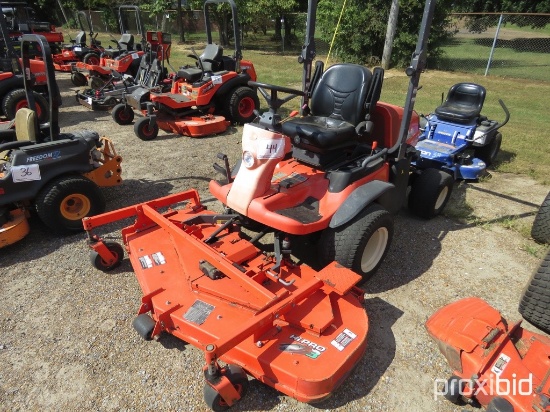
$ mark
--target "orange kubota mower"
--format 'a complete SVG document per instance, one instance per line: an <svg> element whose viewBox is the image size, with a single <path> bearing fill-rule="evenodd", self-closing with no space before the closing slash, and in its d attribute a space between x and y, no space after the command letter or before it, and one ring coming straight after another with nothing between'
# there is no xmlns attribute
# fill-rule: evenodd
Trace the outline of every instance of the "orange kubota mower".
<svg viewBox="0 0 550 412"><path fill-rule="evenodd" d="M252 62L242 60L240 29L236 5L233 0L207 0L204 4L204 14L207 39L206 48L200 56L196 53L190 56L196 58L196 67L182 67L177 72L171 90L167 92L154 91L146 87L141 87L125 95L125 102L112 109L113 120L122 125L133 123L134 109L145 115L135 122L134 129L136 136L143 140L151 140L156 138L160 129L172 133L194 137L200 137L224 132L231 122L242 124L252 121L256 116L254 112L259 109L259 100L254 89L246 83L250 80L256 81L256 74ZM231 6L235 48L233 57L224 56L223 48L212 42L212 32L209 8L226 2Z"/></svg>
<svg viewBox="0 0 550 412"><path fill-rule="evenodd" d="M363 303L363 292L354 285L372 273L384 255L392 233L391 218L379 199L384 192L400 191L403 198L407 184L407 157L393 161L397 147L376 149L374 142L353 148L342 140L337 144L326 143L327 159L332 156L332 163L312 166L302 160L308 154L282 131L274 109L283 102L272 95L270 112L263 115L258 123L244 125L242 164L234 180L226 161L228 184L212 182L210 190L228 206L224 213L207 211L194 189L82 220L90 240L92 264L104 272L118 265L124 257L124 248L116 242L106 242L93 232L97 227L134 216L136 222L122 230L123 241L143 293L140 309L133 325L142 337L150 339L165 331L204 350L204 401L215 411L226 410L246 394L249 375L302 402L316 402L325 399L341 384L365 352L368 322ZM411 77L406 110L385 104L373 114L373 121L381 120L378 131L381 142L390 141L400 127L403 144L409 134L409 124L420 73L425 64L427 40L435 2L427 1L416 51L408 72ZM370 71L357 65L339 65L324 72L314 89L311 110L317 111L316 95L323 101L329 98L322 90L325 82L342 82L347 86L337 94L350 96L339 102L351 112L371 113L364 104L375 102L380 91L381 77L374 81ZM348 260L327 250L332 261L318 271L292 261L288 234L305 234L315 231L326 233L326 241L340 238L354 259ZM335 136L356 141L371 120L367 120L357 130L345 120L327 117L324 123L331 123ZM274 232L274 253L263 252L258 240L268 232ZM317 0L310 0L308 10L308 39L312 39ZM304 48L304 73L308 73L314 53L311 45ZM249 225L261 231L252 236L240 228ZM356 217L347 207L356 205L363 203ZM336 208L343 202L345 210Z"/></svg>
<svg viewBox="0 0 550 412"><path fill-rule="evenodd" d="M537 412L550 411L550 338L546 335L529 331L521 326L521 321L510 323L497 310L481 299L472 297L459 300L442 308L432 315L426 323L427 330L448 362L453 371L451 377L438 389L438 393L453 403L467 403L484 406L487 412ZM524 318L547 333L550 333L550 253L548 253L538 269L532 276L523 293L519 307L519 311Z"/></svg>

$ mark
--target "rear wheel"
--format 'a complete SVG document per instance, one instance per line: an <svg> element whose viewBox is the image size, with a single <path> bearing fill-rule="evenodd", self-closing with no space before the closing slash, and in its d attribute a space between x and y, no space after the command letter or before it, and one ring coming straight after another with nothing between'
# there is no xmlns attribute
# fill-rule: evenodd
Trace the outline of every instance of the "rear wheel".
<svg viewBox="0 0 550 412"><path fill-rule="evenodd" d="M85 75L79 72L72 72L71 76L71 80L74 85L79 87L86 86L87 84L87 79Z"/></svg>
<svg viewBox="0 0 550 412"><path fill-rule="evenodd" d="M83 230L82 218L95 215L101 213L105 210L105 201L102 193L98 186L90 180L82 176L68 176L55 179L47 184L39 193L35 201L35 206L37 213L41 219L52 231L60 234L81 231Z"/></svg>
<svg viewBox="0 0 550 412"><path fill-rule="evenodd" d="M92 65L99 65L100 61L100 56L96 53L90 52L84 56L82 61L87 64Z"/></svg>
<svg viewBox="0 0 550 412"><path fill-rule="evenodd" d="M475 156L481 160L486 163L487 166L491 166L495 161L500 151L502 140L502 133L497 133L494 137L489 144L475 149Z"/></svg>
<svg viewBox="0 0 550 412"><path fill-rule="evenodd" d="M256 93L251 88L242 86L237 88L231 92L228 101L228 107L226 111L229 115L231 121L240 124L248 123L254 120L255 117L254 110L259 110L260 106L259 100Z"/></svg>
<svg viewBox="0 0 550 412"><path fill-rule="evenodd" d="M378 204L371 204L349 222L338 228L327 228L322 234L319 245L319 252L323 265L335 261L346 267L351 269L363 277L360 284L365 282L372 277L382 262L388 250L392 240L394 228L393 219L390 213Z"/></svg>
<svg viewBox="0 0 550 412"><path fill-rule="evenodd" d="M150 122L150 118L144 117L138 120L134 125L134 131L137 137L141 139L146 141L155 139L158 135L159 129L158 124L155 122L151 127Z"/></svg>
<svg viewBox="0 0 550 412"><path fill-rule="evenodd" d="M117 124L122 125L128 125L132 123L134 119L134 112L132 108L124 103L121 103L114 106L111 113L113 119Z"/></svg>
<svg viewBox="0 0 550 412"><path fill-rule="evenodd" d="M546 243L550 244L550 192L549 192L539 209L535 218L531 231L531 235L534 240L539 243Z"/></svg>
<svg viewBox="0 0 550 412"><path fill-rule="evenodd" d="M90 253L90 260L92 264L95 268L104 272L107 272L119 266L124 256L124 251L123 247L119 244L115 242L106 242L105 245L110 252L114 255L114 262L106 262L94 249Z"/></svg>
<svg viewBox="0 0 550 412"><path fill-rule="evenodd" d="M97 76L91 76L88 80L88 86L92 89L99 89L104 86L105 82L103 79Z"/></svg>
<svg viewBox="0 0 550 412"><path fill-rule="evenodd" d="M16 89L7 93L2 100L2 109L4 114L8 120L14 119L17 111L21 108L29 108L25 89ZM36 103L36 114L40 123L46 123L49 119L49 102L40 94L33 91L33 95Z"/></svg>
<svg viewBox="0 0 550 412"><path fill-rule="evenodd" d="M428 219L435 217L441 213L448 201L451 195L454 183L453 177L447 173L443 171L435 169L425 169L414 180L411 186L408 202L409 209L415 214L420 217Z"/></svg>
<svg viewBox="0 0 550 412"><path fill-rule="evenodd" d="M247 375L241 367L231 364L222 369L222 375L228 378L239 394L241 399L245 396L248 390L248 386L249 384ZM204 390L204 398L207 406L215 412L227 411L230 407L227 403L215 389L207 383L205 383Z"/></svg>
<svg viewBox="0 0 550 412"><path fill-rule="evenodd" d="M523 292L519 306L519 311L525 320L547 333L550 333L550 251L549 251L537 270L533 273Z"/></svg>

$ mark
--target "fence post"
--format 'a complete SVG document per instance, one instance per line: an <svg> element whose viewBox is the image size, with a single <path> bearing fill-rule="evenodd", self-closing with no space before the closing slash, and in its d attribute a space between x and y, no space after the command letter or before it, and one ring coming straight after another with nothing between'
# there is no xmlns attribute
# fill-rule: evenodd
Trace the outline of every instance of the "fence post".
<svg viewBox="0 0 550 412"><path fill-rule="evenodd" d="M499 34L499 33L503 18L503 14L500 14L499 22L496 30L495 35L492 46L488 62L485 73L485 76L487 76L490 66L491 65L494 53L494 49L495 49Z"/></svg>

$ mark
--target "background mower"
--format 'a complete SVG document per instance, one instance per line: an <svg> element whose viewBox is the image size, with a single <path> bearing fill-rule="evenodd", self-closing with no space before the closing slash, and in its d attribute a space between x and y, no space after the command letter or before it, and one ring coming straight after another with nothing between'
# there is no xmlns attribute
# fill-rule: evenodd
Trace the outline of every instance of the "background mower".
<svg viewBox="0 0 550 412"><path fill-rule="evenodd" d="M84 106L94 110L110 110L120 102L124 96L139 88L146 89L154 89L160 92L167 92L171 87L173 78L169 78L164 62L169 59L171 42L171 35L168 33L156 32L147 31L146 36L147 44L145 53L141 60L139 68L135 78L129 75L123 75L113 70L109 81L98 89L89 89L78 91L76 97L78 102ZM117 118L120 116L131 115L133 119L133 113L125 113L128 111L125 104L113 111L113 117Z"/></svg>
<svg viewBox="0 0 550 412"><path fill-rule="evenodd" d="M15 126L17 141L0 144L0 215L0 248L22 239L29 231L27 218L32 207L47 227L55 233L69 233L83 230L81 218L103 212L105 208L105 200L99 187L113 186L121 183L121 158L117 155L111 142L106 138L100 138L97 133L85 130L72 133L59 133L58 112L61 99L54 75L53 62L48 44L43 37L34 35L23 35L21 48L23 53L23 72L29 74L29 50L31 43L38 44L43 60L46 64L51 118L47 128L38 126L38 120L35 111L27 108L19 109L16 115ZM25 87L30 108L35 106L31 90L32 77L25 77Z"/></svg>
<svg viewBox="0 0 550 412"><path fill-rule="evenodd" d="M505 119L502 123L489 119L481 114L486 94L484 86L472 83L459 83L452 86L448 92L446 100L431 114L425 118L426 123L423 129L423 133L416 147L420 154L415 163L415 167L422 169L429 167L438 168L447 172L456 179L474 180L479 178L488 166L494 162L500 150L503 135L498 130L508 122L510 116L509 112L503 101L499 99L500 104L505 113Z"/></svg>
<svg viewBox="0 0 550 412"><path fill-rule="evenodd" d="M81 31L76 35L75 40L71 40L71 44L67 44L63 45L61 52L53 56L54 68L59 71L67 72L71 72L73 64L80 61L92 65L100 65L100 55L104 50L100 41L96 39L97 33L94 35L92 23L89 15L83 11L78 11L76 17ZM89 32L90 44L87 44L86 33Z"/></svg>
<svg viewBox="0 0 550 412"><path fill-rule="evenodd" d="M488 412L538 412L550 410L550 337L538 333L534 333L521 327L521 321L510 323L495 309L479 298L466 298L443 307L430 317L426 323L426 328L453 370L453 374L448 380L442 392L447 399L454 403L466 402L485 406ZM522 295L519 311L526 320L546 332L550 332L550 251L538 269L531 277Z"/></svg>
<svg viewBox="0 0 550 412"><path fill-rule="evenodd" d="M157 137L159 128L167 132L196 137L225 132L230 122L243 124L252 121L255 117L254 111L259 109L259 100L254 90L246 83L250 80L256 80L256 74L252 62L242 60L240 29L236 6L233 0L207 0L204 4L204 12L207 40L206 48L201 55L192 55L196 60L196 67L185 67L178 70L171 90L166 93L153 92L146 88L139 88L125 97L124 107L120 106L113 110L113 119L119 124L130 124L134 118L133 108L146 115L135 122L134 129L136 136L143 140L151 140ZM233 57L223 56L223 48L213 43L209 11L209 6L227 3L231 6L235 48Z"/></svg>
<svg viewBox="0 0 550 412"><path fill-rule="evenodd" d="M144 55L145 39L145 32L138 6L124 5L118 8L121 37L118 41L113 38L111 41L117 45L117 49L106 48L100 56L100 60L98 64L88 64L84 62L78 62L71 67L71 80L75 86L82 86L87 85L93 89L100 89L111 77L113 70L121 74L127 74L135 77L139 68L142 56ZM134 35L129 30L135 31L137 35L141 36L141 42L136 44ZM135 22L135 27L128 27L131 21Z"/></svg>
<svg viewBox="0 0 550 412"><path fill-rule="evenodd" d="M345 120L327 117L327 121L342 124L333 130L339 140L337 149L324 139L323 165L321 173L293 158L288 152L291 148L291 139L275 130L281 127L275 109L284 100L274 97L274 90L285 92L286 88L271 86L270 112L261 116L259 123L245 125L243 136L243 161L235 179L225 186L213 181L210 187L215 196L228 191L226 204L231 208L220 214L205 210L196 191L191 190L88 218L83 219L92 250L91 261L96 268L105 271L115 268L123 260L124 248L116 242L106 242L94 232L99 226L135 216L134 224L122 229L122 237L143 293L142 303L133 326L144 339L151 339L165 331L204 350L205 402L215 411L226 410L246 394L248 382L247 374L302 402L316 402L325 399L339 386L364 353L368 322L362 302L364 293L353 285L365 279L340 263L331 262L319 271L293 262L287 233L306 233L326 227L331 217L318 215L345 198L341 192L347 193L346 206L356 206L367 196L367 205L359 208L360 215L356 220L352 210L339 209L328 232L336 236L346 231L347 237L343 241L351 249L361 249L355 268L366 276L376 267L391 236L391 219L381 204L368 204L370 200L388 192L386 199L403 197L407 187L406 157L390 167L386 147L374 153L374 142L366 153L355 143L353 159L341 159L352 148L345 140L358 138L355 127L348 128ZM358 65L337 65L327 69L313 89L311 111L328 105L323 85L328 82L350 97L342 102L345 110L364 115L355 119L360 124L371 109L387 122L378 124L381 140L395 138L400 127L397 151L409 135L409 124L420 73L425 64L427 40L435 2L427 1L416 51L408 72L411 76L406 110L384 104L377 112L374 107L379 95L382 79L380 70L373 76L368 69ZM270 198L279 208L265 211L271 226L251 237L240 229L258 216L253 205L268 205ZM275 232L273 253L262 253L258 241L268 231ZM317 0L310 0L307 26L313 26ZM389 175L401 176L406 171L402 182L387 183ZM360 226L344 225L353 220L360 221ZM404 184L402 191L398 194L394 184ZM226 160L227 179L233 180ZM331 174L330 178L321 179L321 174ZM280 159L286 155L288 166ZM247 199L252 199L247 211Z"/></svg>

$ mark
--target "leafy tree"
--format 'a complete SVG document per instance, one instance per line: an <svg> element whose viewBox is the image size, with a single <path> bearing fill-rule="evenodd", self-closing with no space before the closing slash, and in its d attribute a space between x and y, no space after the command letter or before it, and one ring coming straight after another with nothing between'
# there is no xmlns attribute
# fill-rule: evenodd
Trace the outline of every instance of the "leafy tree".
<svg viewBox="0 0 550 412"><path fill-rule="evenodd" d="M338 28L332 49L339 59L362 64L375 65L379 64L383 53L386 28L391 2L384 0L347 0L340 24ZM425 2L418 0L401 0L396 31L390 65L403 67L410 63L411 55L415 48ZM443 0L438 2L431 27L428 54L430 58L436 58L440 53L440 46L451 34L449 30L449 0ZM342 7L343 0L335 1L321 0L318 5L317 27L322 39L331 42Z"/></svg>

